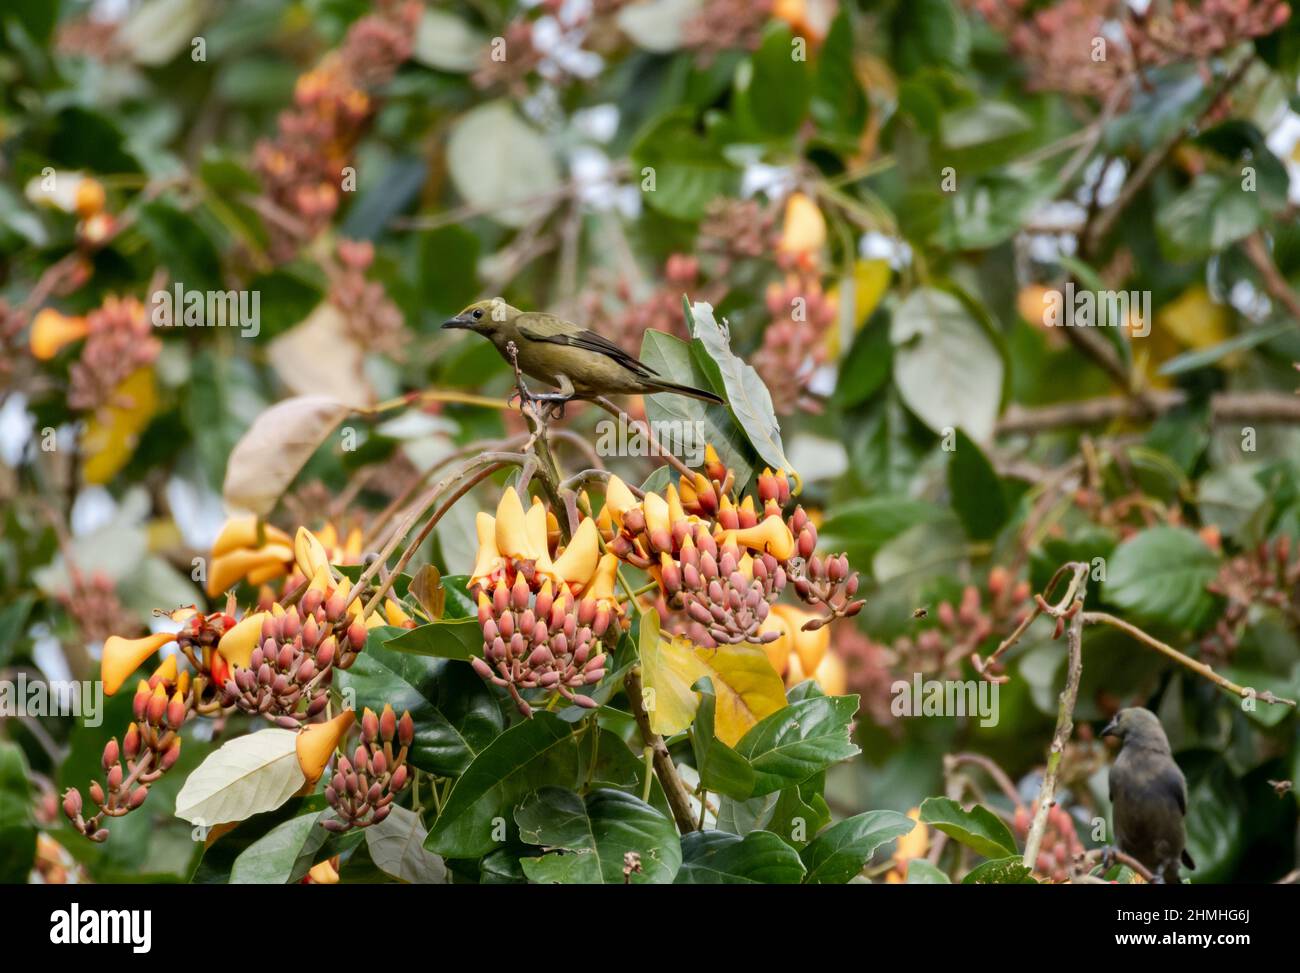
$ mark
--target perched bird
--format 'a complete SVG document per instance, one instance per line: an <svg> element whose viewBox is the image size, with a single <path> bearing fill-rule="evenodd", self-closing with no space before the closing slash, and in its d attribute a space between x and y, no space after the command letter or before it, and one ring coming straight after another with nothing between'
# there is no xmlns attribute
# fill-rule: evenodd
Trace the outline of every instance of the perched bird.
<svg viewBox="0 0 1300 973"><path fill-rule="evenodd" d="M1179 861L1194 870L1195 864L1185 847L1186 785L1184 775L1173 759L1167 737L1157 716L1146 708L1120 709L1102 732L1102 737L1111 736L1120 740L1120 752L1110 770L1109 785L1115 841L1119 849L1145 865L1158 879L1171 884L1179 884Z"/></svg>
<svg viewBox="0 0 1300 973"><path fill-rule="evenodd" d="M547 313L520 311L498 298L476 302L442 325L444 329L467 329L488 338L507 361L512 361L510 347L513 343L520 372L559 388L558 393L530 394L522 388L520 393L537 400L561 404L575 398L590 398L611 394L638 394L668 392L716 403L723 402L715 393L668 381L632 355L595 332Z"/></svg>

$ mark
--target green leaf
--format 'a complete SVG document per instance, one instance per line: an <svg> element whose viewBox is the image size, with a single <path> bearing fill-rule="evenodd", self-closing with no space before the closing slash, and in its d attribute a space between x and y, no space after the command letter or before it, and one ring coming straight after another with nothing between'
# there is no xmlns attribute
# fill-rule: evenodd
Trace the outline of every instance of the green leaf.
<svg viewBox="0 0 1300 973"><path fill-rule="evenodd" d="M373 863L385 873L403 882L411 884L448 884L447 868L440 856L428 851L423 847L427 834L419 815L404 807L393 805L388 816L381 823L364 828L366 846Z"/></svg>
<svg viewBox="0 0 1300 973"><path fill-rule="evenodd" d="M799 853L807 869L806 884L845 884L859 873L878 847L912 831L917 823L904 815L893 811L879 810L859 814L835 825L822 832Z"/></svg>
<svg viewBox="0 0 1300 973"><path fill-rule="evenodd" d="M190 880L193 884L224 884L232 882L236 865L247 850L256 845L277 829L303 821L313 824L327 808L323 793L307 797L294 797L274 810L253 817L207 844ZM249 875L258 864L251 859L240 867ZM294 829L288 828L281 836L289 833ZM313 863L307 862L308 870Z"/></svg>
<svg viewBox="0 0 1300 973"><path fill-rule="evenodd" d="M773 469L791 470L792 466L785 455L779 426L770 393L756 370L732 352L727 327L716 322L711 305L700 301L690 305L684 300L688 326L698 344L693 343L692 352L709 376L716 391L721 386L732 413L760 458Z"/></svg>
<svg viewBox="0 0 1300 973"><path fill-rule="evenodd" d="M386 648L398 652L466 662L480 654L483 646L482 630L476 618L444 618L405 631L401 634L384 642Z"/></svg>
<svg viewBox="0 0 1300 973"><path fill-rule="evenodd" d="M34 863L37 833L31 814L31 802L26 761L18 745L9 741L0 740L0 881L9 884L26 884Z"/></svg>
<svg viewBox="0 0 1300 973"><path fill-rule="evenodd" d="M765 32L759 47L747 63L743 63L738 70L735 88L747 111L762 131L771 136L784 137L794 133L804 118L811 92L811 83L806 61L795 57L794 38L789 26L774 22Z"/></svg>
<svg viewBox="0 0 1300 973"><path fill-rule="evenodd" d="M674 427L701 431L704 441L713 445L722 461L736 472L737 482L748 482L754 471L755 459L754 450L726 406L709 404L700 400L672 394L648 395L644 399L647 419L652 423L671 422ZM690 343L668 334L650 328L643 334L641 354L642 361L662 376L678 383L706 389L710 387L710 379L692 355Z"/></svg>
<svg viewBox="0 0 1300 973"><path fill-rule="evenodd" d="M948 291L922 286L911 293L897 308L891 320L891 340L895 346L894 381L907 407L935 433L962 427L978 442L987 442L991 438L1001 399L1005 364L984 330L961 300Z"/></svg>
<svg viewBox="0 0 1300 973"><path fill-rule="evenodd" d="M632 884L671 883L681 864L681 853L674 821L636 797L617 790L598 788L583 797L571 791L547 786L526 799L514 812L522 842L545 847L550 854L520 859L525 873L531 881L541 883L624 884L625 855L633 852L640 857L641 871L630 876Z"/></svg>
<svg viewBox="0 0 1300 973"><path fill-rule="evenodd" d="M820 774L800 784L787 787L782 790L741 801L722 795L717 820L718 828L733 834L744 835L754 831L768 831L780 836L793 848L801 848L807 844L809 838L830 823L830 811L820 792L821 787Z"/></svg>
<svg viewBox="0 0 1300 973"><path fill-rule="evenodd" d="M1224 178L1214 173L1203 173L1177 198L1157 210L1156 222L1162 244L1172 259L1179 260L1201 259L1224 249L1252 233L1263 222L1264 214L1256 193L1243 190L1240 178Z"/></svg>
<svg viewBox="0 0 1300 973"><path fill-rule="evenodd" d="M818 57L812 91L811 116L821 129L836 137L854 139L860 134L867 119L868 105L854 68L854 41L852 23L848 11L842 8L831 24Z"/></svg>
<svg viewBox="0 0 1300 973"><path fill-rule="evenodd" d="M387 702L398 713L409 710L415 725L415 737L408 759L413 766L442 777L457 776L504 730L504 718L491 688L466 664L393 651L390 644L368 646L348 670L337 673L340 690L354 692L354 707L360 711L367 707L379 713Z"/></svg>
<svg viewBox="0 0 1300 973"><path fill-rule="evenodd" d="M1021 858L1016 856L985 861L969 872L962 880L962 884L1038 884L1031 876L1031 869L1023 865Z"/></svg>
<svg viewBox="0 0 1300 973"><path fill-rule="evenodd" d="M955 801L948 798L930 797L921 804L921 821L934 827L987 858L998 859L1016 855L1016 842L1011 832L1004 822L982 805L976 804L967 812Z"/></svg>
<svg viewBox="0 0 1300 973"><path fill-rule="evenodd" d="M1293 333L1296 327L1292 321L1281 321L1271 325L1259 325L1212 346L1189 350L1166 360L1159 366L1158 373L1167 376L1175 376L1209 366L1236 352L1248 350L1285 334Z"/></svg>
<svg viewBox="0 0 1300 973"><path fill-rule="evenodd" d="M943 509L930 502L902 496L874 496L831 507L818 531L823 549L846 550L854 564L866 564L884 544L916 525L933 521L943 516Z"/></svg>
<svg viewBox="0 0 1300 973"><path fill-rule="evenodd" d="M24 631L27 619L36 600L36 596L32 594L24 594L16 597L0 611L0 666L6 666L10 664Z"/></svg>
<svg viewBox="0 0 1300 973"><path fill-rule="evenodd" d="M320 857L320 850L331 834L319 823L322 819L333 814L331 809L309 811L277 824L247 846L234 861L228 880L230 884L287 884L301 880Z"/></svg>
<svg viewBox="0 0 1300 973"><path fill-rule="evenodd" d="M906 884L951 884L951 880L948 875L924 859L913 859L907 863Z"/></svg>
<svg viewBox="0 0 1300 973"><path fill-rule="evenodd" d="M497 848L503 841L495 836L494 818L506 818L520 798L541 787L576 783L579 760L571 726L551 713L541 712L503 732L479 754L455 783L427 837L425 847L448 858L477 858Z"/></svg>
<svg viewBox="0 0 1300 973"><path fill-rule="evenodd" d="M749 798L753 791L756 778L753 769L745 758L716 738L714 725L716 705L711 680L703 678L693 687L701 694L695 717L692 743L701 786L709 790L741 800Z"/></svg>
<svg viewBox="0 0 1300 973"><path fill-rule="evenodd" d="M1145 621L1165 624L1179 630L1196 631L1207 621L1214 609L1214 599L1205 587L1218 573L1218 557L1195 532L1185 528L1159 526L1142 531L1120 544L1109 559L1103 591L1105 600Z"/></svg>
<svg viewBox="0 0 1300 973"><path fill-rule="evenodd" d="M1006 522L1010 513L1002 484L987 457L960 427L956 432L954 449L948 463L948 484L952 507L957 514L972 540L992 540Z"/></svg>
<svg viewBox="0 0 1300 973"><path fill-rule="evenodd" d="M648 206L668 216L681 220L699 220L709 205L716 197L734 195L740 185L740 172L729 163L718 146L695 130L693 111L687 107L667 114L655 121L638 139L632 150L633 165L643 191L643 198Z"/></svg>
<svg viewBox="0 0 1300 973"><path fill-rule="evenodd" d="M676 884L796 884L802 880L805 870L797 852L776 835L765 831L752 832L743 837L716 830L689 833L681 838L682 865L676 879Z"/></svg>
<svg viewBox="0 0 1300 973"><path fill-rule="evenodd" d="M460 116L453 125L447 144L447 162L453 182L468 204L483 208L492 219L511 227L520 227L545 214L555 203L555 199L540 199L560 184L560 171L547 141L538 131L521 119L506 99L480 104Z"/></svg>
<svg viewBox="0 0 1300 973"><path fill-rule="evenodd" d="M854 756L861 751L850 739L849 725L858 709L858 696L810 698L788 706L765 718L747 732L736 746L736 752L747 759L755 772L755 786L751 797L779 790L790 784L797 784L834 763Z"/></svg>

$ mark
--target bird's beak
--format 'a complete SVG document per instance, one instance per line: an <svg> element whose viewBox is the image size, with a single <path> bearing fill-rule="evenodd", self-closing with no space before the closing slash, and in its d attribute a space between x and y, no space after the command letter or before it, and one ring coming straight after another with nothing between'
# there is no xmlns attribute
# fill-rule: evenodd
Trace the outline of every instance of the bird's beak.
<svg viewBox="0 0 1300 973"><path fill-rule="evenodd" d="M441 329L470 329L472 325L470 320L467 316L461 315L449 319L441 325Z"/></svg>
<svg viewBox="0 0 1300 973"><path fill-rule="evenodd" d="M1101 737L1114 736L1118 736L1119 729L1117 719L1113 718L1103 729L1101 732Z"/></svg>

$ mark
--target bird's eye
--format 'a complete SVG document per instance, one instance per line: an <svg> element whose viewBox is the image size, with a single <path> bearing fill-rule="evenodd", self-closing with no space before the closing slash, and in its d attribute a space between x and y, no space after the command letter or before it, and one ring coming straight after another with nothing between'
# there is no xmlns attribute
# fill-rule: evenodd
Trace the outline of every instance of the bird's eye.
<svg viewBox="0 0 1300 973"><path fill-rule="evenodd" d="M481 309L477 309L472 312L472 317L476 320L481 319L483 315L483 311Z"/></svg>

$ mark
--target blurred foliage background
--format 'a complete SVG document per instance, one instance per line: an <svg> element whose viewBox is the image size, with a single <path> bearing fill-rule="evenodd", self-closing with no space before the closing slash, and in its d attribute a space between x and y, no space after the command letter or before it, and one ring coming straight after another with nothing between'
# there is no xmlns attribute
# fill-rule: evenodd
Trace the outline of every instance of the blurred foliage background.
<svg viewBox="0 0 1300 973"><path fill-rule="evenodd" d="M437 328L468 302L491 295L579 320L638 353L645 328L685 336L681 296L711 303L772 392L786 447L827 546L846 550L866 581L867 610L835 628L833 649L862 704L856 735L865 755L831 772L826 791L833 812L914 807L925 797L972 786L1008 820L1035 795L1063 676L1064 649L1041 619L1008 658L997 726L890 713L894 679L973 677L969 655L996 647L1063 561L1103 559L1088 597L1243 683L1300 696L1300 534L1296 207L1300 31L1286 4L1266 0L1151 1L1141 15L1121 0L694 0L372 3L349 0L9 0L0 14L0 668L91 679L102 639L157 626L153 608L209 602L190 572L220 530L226 458L255 415L281 397L319 390L361 407L426 387L505 398L513 376L488 343ZM1122 704L1145 704L1160 713L1189 783L1196 881L1274 881L1296 868L1297 797L1280 785L1300 772L1300 732L1293 709L1263 706L1255 713L1114 629L1087 635L1077 731L1063 767L1064 805L1087 846L1091 818L1106 812L1105 753L1090 731ZM439 459L520 430L517 414L448 401L390 421L354 422L355 443L322 446L273 520L360 527ZM105 738L129 713L129 697L113 699L100 729L65 720L5 719L4 799L61 838L55 793L92 775ZM99 880L186 875L194 844L160 800L101 849L44 850L43 876L80 867ZM257 294L258 327L153 327L151 296L175 287ZM1132 293L1133 307L1085 329L1046 326L1045 298L1075 291ZM439 524L428 557L454 575L473 560L473 502ZM1003 791L951 754L986 755L1011 777ZM573 407L565 428L592 443L598 410ZM627 456L608 463L638 484L654 465ZM30 866L20 853L1 862L6 880L23 880Z"/></svg>

